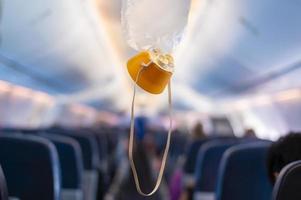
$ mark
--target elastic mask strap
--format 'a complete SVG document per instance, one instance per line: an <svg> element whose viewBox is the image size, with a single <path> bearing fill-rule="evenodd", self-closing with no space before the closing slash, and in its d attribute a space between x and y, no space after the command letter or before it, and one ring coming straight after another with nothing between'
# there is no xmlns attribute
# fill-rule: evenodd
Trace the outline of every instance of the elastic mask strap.
<svg viewBox="0 0 301 200"><path fill-rule="evenodd" d="M168 135L167 140L166 146L164 152L162 160L162 162L158 176L154 189L149 193L144 193L141 189L139 179L135 165L133 158L134 135L134 130L135 122L134 118L135 114L134 115L135 108L134 110L136 91L136 86L139 79L141 73L146 66L147 68L147 64L145 65L143 64L137 75L135 82L131 109L131 120L130 129L129 150L128 152L129 156L129 160L130 164L133 174L136 187L138 193L144 196L150 196L154 194L158 189L162 180L164 171L165 168L168 155L170 144L172 129L172 107L171 88L171 84L169 80L168 87L168 94L169 118L170 118Z"/></svg>

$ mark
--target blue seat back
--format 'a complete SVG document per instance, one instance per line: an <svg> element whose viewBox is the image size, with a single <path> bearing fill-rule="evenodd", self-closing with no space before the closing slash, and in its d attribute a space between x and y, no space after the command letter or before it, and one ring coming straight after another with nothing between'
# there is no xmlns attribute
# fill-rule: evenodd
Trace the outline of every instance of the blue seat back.
<svg viewBox="0 0 301 200"><path fill-rule="evenodd" d="M0 167L0 200L8 200L8 192L7 188L6 179L1 166Z"/></svg>
<svg viewBox="0 0 301 200"><path fill-rule="evenodd" d="M186 160L184 164L184 172L187 174L194 174L195 172L195 167L196 165L198 152L202 145L210 141L221 140L225 140L223 141L235 139L232 137L223 137L225 136L220 137L214 136L216 137L209 137L205 139L197 140L191 143L188 147L186 155Z"/></svg>
<svg viewBox="0 0 301 200"><path fill-rule="evenodd" d="M84 164L84 169L89 170L98 168L98 153L97 144L95 140L91 136L87 135L73 134L71 134L67 136L69 136L76 140L79 144L81 147L82 152L83 156Z"/></svg>
<svg viewBox="0 0 301 200"><path fill-rule="evenodd" d="M270 146L270 142L253 142L253 143L237 145L228 149L223 155L218 175L217 186L216 194L217 196L216 200L266 200L271 198L271 193L272 187L269 181L267 171L266 162L266 158L267 150Z"/></svg>
<svg viewBox="0 0 301 200"><path fill-rule="evenodd" d="M210 192L215 192L216 186L217 175L221 159L224 152L230 147L234 145L239 143L239 140L235 139L225 141L221 140L208 142L202 146L200 150L199 150L196 167L196 185L195 190L197 191Z"/></svg>
<svg viewBox="0 0 301 200"><path fill-rule="evenodd" d="M69 130L61 129L57 128L59 129L53 129L47 130L47 133L52 134L57 134L67 136L72 138L76 140L79 144L81 148L83 159L84 169L86 170L97 169L99 166L99 159L98 152L97 143L91 134L81 134L74 130Z"/></svg>
<svg viewBox="0 0 301 200"><path fill-rule="evenodd" d="M203 139L201 140L195 141L191 143L188 147L186 155L186 160L184 164L184 172L187 174L193 174L195 172L195 168L197 156L197 154L201 146L207 141L208 141L207 139Z"/></svg>
<svg viewBox="0 0 301 200"><path fill-rule="evenodd" d="M301 198L301 192L300 188L301 178L301 161L296 161L292 163L283 168L281 171L274 187L273 194L273 200L300 200Z"/></svg>
<svg viewBox="0 0 301 200"><path fill-rule="evenodd" d="M60 190L60 168L58 156L55 146L47 140L40 137L32 136L27 135L27 136L16 134L17 135L5 136L0 136L0 160L7 182L9 196L17 197L23 200L59 200Z"/></svg>
<svg viewBox="0 0 301 200"><path fill-rule="evenodd" d="M80 146L77 141L70 137L51 134L41 134L41 136L46 138L53 142L57 149L59 157L61 169L62 185L63 189L78 189L82 188L83 165L83 161L82 154Z"/></svg>
<svg viewBox="0 0 301 200"><path fill-rule="evenodd" d="M108 156L108 142L105 134L103 133L94 133L95 138L97 143L98 149L99 161L102 162L107 162Z"/></svg>

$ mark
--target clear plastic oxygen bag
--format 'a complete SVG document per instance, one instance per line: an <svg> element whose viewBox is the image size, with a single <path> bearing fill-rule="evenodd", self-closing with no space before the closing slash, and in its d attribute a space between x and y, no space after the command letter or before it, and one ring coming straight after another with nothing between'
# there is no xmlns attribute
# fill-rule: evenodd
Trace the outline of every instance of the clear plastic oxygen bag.
<svg viewBox="0 0 301 200"><path fill-rule="evenodd" d="M122 11L122 23L125 36L128 44L140 53L129 59L127 66L128 71L132 79L135 83L134 87L134 91L131 109L131 119L129 145L129 161L133 174L137 191L144 196L150 196L158 190L163 176L169 149L172 129L172 111L171 88L170 79L174 70L174 61L172 55L175 48L181 40L187 23L190 6L190 0L123 0ZM136 90L136 84L148 92L154 94L161 94L168 84L168 99L170 123L166 146L163 155L162 162L156 183L153 190L147 194L141 190L139 179L133 158L133 153L135 118L134 110Z"/></svg>
<svg viewBox="0 0 301 200"><path fill-rule="evenodd" d="M128 43L131 47L138 51L153 49L159 49L163 52L170 54L181 40L184 31L187 24L190 7L190 0L123 0L122 11L122 24L125 36Z"/></svg>

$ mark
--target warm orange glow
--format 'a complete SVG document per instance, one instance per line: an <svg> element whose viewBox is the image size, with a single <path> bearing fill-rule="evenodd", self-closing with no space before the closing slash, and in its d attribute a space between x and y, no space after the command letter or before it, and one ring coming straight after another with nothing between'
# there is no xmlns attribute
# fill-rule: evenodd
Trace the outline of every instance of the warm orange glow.
<svg viewBox="0 0 301 200"><path fill-rule="evenodd" d="M288 90L276 93L276 94L265 95L261 95L246 97L237 101L233 104L234 108L240 110L244 110L248 108L248 107L257 106L265 106L271 104L275 102L281 102L292 101L301 99L301 90L299 89L290 89L292 90Z"/></svg>
<svg viewBox="0 0 301 200"><path fill-rule="evenodd" d="M19 86L13 86L12 89L12 96L15 98L32 98L33 96L33 91L29 89Z"/></svg>
<svg viewBox="0 0 301 200"><path fill-rule="evenodd" d="M83 115L85 116L90 115L96 113L96 111L94 109L87 106L82 105L78 104L72 104L70 108L70 110L73 114L78 115Z"/></svg>
<svg viewBox="0 0 301 200"><path fill-rule="evenodd" d="M249 102L247 99L242 99L234 103L234 108L240 110L244 110L248 108L250 104L250 100Z"/></svg>
<svg viewBox="0 0 301 200"><path fill-rule="evenodd" d="M7 93L11 91L12 89L12 85L11 85L6 82L2 81L0 81L0 93Z"/></svg>
<svg viewBox="0 0 301 200"><path fill-rule="evenodd" d="M257 106L261 106L268 105L272 103L271 97L267 95L258 95L260 96L256 96L252 101L252 104L255 104Z"/></svg>
<svg viewBox="0 0 301 200"><path fill-rule="evenodd" d="M289 101L299 99L301 98L301 91L298 89L291 89L293 90L289 90L281 92L275 95L275 100L278 101Z"/></svg>
<svg viewBox="0 0 301 200"><path fill-rule="evenodd" d="M191 4L190 15L195 14L196 14L197 10L198 12L199 7L202 2L203 1L195 0L191 0Z"/></svg>
<svg viewBox="0 0 301 200"><path fill-rule="evenodd" d="M54 105L55 103L54 99L52 97L45 93L40 92L36 92L33 96L34 101L35 101L48 107L48 106L50 107Z"/></svg>

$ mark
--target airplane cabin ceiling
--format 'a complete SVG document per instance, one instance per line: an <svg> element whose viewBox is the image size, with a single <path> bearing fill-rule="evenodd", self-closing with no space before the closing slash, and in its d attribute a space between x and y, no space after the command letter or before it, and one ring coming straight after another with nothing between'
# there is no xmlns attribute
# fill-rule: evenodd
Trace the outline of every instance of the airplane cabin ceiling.
<svg viewBox="0 0 301 200"><path fill-rule="evenodd" d="M0 62L12 69L35 80L52 88L58 93L71 93L80 91L97 84L113 81L118 73L117 69L119 64L115 59L105 34L105 28L99 23L96 9L92 8L92 4L88 1L76 0L46 0L42 1L36 0L27 1L13 0L3 1L3 8L1 28L1 37Z"/></svg>
<svg viewBox="0 0 301 200"><path fill-rule="evenodd" d="M123 37L120 22L120 12L121 0L42 0L4 0L2 7L0 59L0 78L9 81L54 94L74 97L74 94L86 94L84 100L93 105L110 105L110 98L122 100L118 97L122 91L128 95L123 97L130 100L131 93L126 93L132 84L124 68L124 63L128 57L134 53L126 44ZM184 94L198 94L195 98L206 96L213 99L227 97L238 97L246 93L252 93L269 92L281 89L301 86L300 71L301 33L301 0L193 0L191 16L186 36L175 53L177 65L174 80L176 87L185 90ZM98 100L93 91L103 92L109 96L104 103ZM178 93L175 98L176 105L186 106L185 99ZM113 88L116 93L106 91ZM293 76L293 83L288 82ZM126 88L121 90L115 88Z"/></svg>
<svg viewBox="0 0 301 200"><path fill-rule="evenodd" d="M201 8L191 33L178 54L179 66L178 80L189 84L196 90L207 95L214 97L218 97L241 94L247 92L255 85L260 91L260 85L282 75L286 75L289 71L300 67L300 53L301 47L298 42L301 38L301 15L300 11L301 5L301 1L293 0L288 1L284 0L275 1L271 0L230 0L226 1L208 0L200 4ZM276 84L274 89L278 89Z"/></svg>

